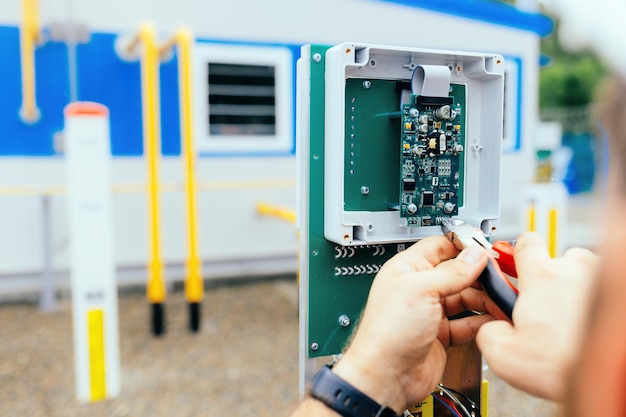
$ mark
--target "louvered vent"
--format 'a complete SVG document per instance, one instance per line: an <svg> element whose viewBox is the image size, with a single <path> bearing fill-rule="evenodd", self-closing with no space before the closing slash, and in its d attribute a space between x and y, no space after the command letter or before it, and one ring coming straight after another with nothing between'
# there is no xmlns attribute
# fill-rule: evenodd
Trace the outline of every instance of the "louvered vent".
<svg viewBox="0 0 626 417"><path fill-rule="evenodd" d="M208 94L209 111L208 118L210 135L276 135L276 90L275 67L263 65L248 65L217 63L208 63Z"/></svg>

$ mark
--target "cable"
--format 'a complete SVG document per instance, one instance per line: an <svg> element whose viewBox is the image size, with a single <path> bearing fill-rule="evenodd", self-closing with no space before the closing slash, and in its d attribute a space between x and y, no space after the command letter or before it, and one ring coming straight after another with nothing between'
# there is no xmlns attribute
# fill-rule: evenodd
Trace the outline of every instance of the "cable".
<svg viewBox="0 0 626 417"><path fill-rule="evenodd" d="M471 412L475 413L476 417L481 417L480 411L479 408L474 401L471 400L471 399L460 392L448 387L446 387L448 390L457 396L460 397L467 402L470 406Z"/></svg>
<svg viewBox="0 0 626 417"><path fill-rule="evenodd" d="M438 387L440 391L446 395L452 401L459 406L465 417L475 417L476 415L475 408L476 410L475 404L465 396L444 386L440 384ZM470 408L473 408L474 413L472 414L458 398L455 394L459 395L465 399L471 404Z"/></svg>
<svg viewBox="0 0 626 417"><path fill-rule="evenodd" d="M451 401L447 400L438 394L437 393L433 393L432 397L445 407L453 416L454 417L463 417L460 412L459 412Z"/></svg>
<svg viewBox="0 0 626 417"><path fill-rule="evenodd" d="M482 417L476 403L466 396L458 391L444 386L441 384L437 386L437 390L433 391L431 397L442 405L451 413L452 417ZM468 409L459 398L459 397L465 401L469 406L471 413ZM408 411L408 417L413 417L413 415Z"/></svg>

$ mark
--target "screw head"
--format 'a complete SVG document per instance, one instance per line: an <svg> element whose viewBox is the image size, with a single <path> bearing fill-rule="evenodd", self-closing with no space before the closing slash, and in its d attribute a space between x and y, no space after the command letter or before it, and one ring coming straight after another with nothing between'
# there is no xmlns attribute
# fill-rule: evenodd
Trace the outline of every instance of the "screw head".
<svg viewBox="0 0 626 417"><path fill-rule="evenodd" d="M315 342L314 342L310 344L310 349L313 351L317 351L319 348L319 344Z"/></svg>
<svg viewBox="0 0 626 417"><path fill-rule="evenodd" d="M341 315L338 319L338 324L343 327L347 327L349 326L351 322L349 317L346 315Z"/></svg>
<svg viewBox="0 0 626 417"><path fill-rule="evenodd" d="M363 82L363 88L365 89L367 89L371 88L371 81L367 80Z"/></svg>
<svg viewBox="0 0 626 417"><path fill-rule="evenodd" d="M314 53L316 54L313 54L312 58L314 62L319 63L321 60L321 55L318 53Z"/></svg>
<svg viewBox="0 0 626 417"><path fill-rule="evenodd" d="M362 186L360 190L362 195L368 195L370 191L369 187L365 186Z"/></svg>

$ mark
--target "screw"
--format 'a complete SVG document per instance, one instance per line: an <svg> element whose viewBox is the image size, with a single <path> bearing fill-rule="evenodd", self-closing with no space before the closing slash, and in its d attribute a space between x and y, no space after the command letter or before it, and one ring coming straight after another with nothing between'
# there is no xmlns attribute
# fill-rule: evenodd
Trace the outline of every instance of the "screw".
<svg viewBox="0 0 626 417"><path fill-rule="evenodd" d="M312 344L311 342L310 349L313 351L317 351L319 348L319 344L315 342L313 342Z"/></svg>
<svg viewBox="0 0 626 417"><path fill-rule="evenodd" d="M318 53L314 53L316 54L313 54L312 58L314 62L319 63L321 60L321 55Z"/></svg>
<svg viewBox="0 0 626 417"><path fill-rule="evenodd" d="M371 81L367 80L363 82L363 88L365 89L369 89L371 86Z"/></svg>
<svg viewBox="0 0 626 417"><path fill-rule="evenodd" d="M349 317L346 315L341 315L338 319L338 324L343 327L347 327L349 326L351 322Z"/></svg>
<svg viewBox="0 0 626 417"><path fill-rule="evenodd" d="M368 195L370 191L369 187L365 186L362 186L360 190L362 195Z"/></svg>

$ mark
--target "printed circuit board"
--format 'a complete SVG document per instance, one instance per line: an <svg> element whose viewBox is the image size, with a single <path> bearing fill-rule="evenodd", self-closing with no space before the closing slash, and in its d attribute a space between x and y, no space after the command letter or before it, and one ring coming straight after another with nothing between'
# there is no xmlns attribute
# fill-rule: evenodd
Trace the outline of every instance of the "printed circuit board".
<svg viewBox="0 0 626 417"><path fill-rule="evenodd" d="M411 95L410 102L402 105L402 129L400 175L401 180L400 191L400 216L406 218L409 227L428 226L439 225L443 219L458 215L458 209L463 203L463 174L465 138L464 123L464 110L465 94L463 85L453 85L451 97L430 97Z"/></svg>

